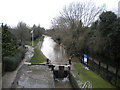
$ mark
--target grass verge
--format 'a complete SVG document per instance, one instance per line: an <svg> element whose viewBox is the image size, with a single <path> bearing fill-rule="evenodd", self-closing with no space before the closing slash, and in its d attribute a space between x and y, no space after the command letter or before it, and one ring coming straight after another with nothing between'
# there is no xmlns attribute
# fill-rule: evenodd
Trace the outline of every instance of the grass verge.
<svg viewBox="0 0 120 90"><path fill-rule="evenodd" d="M42 53L39 49L37 45L38 45L39 42L43 40L44 37L43 36L38 38L34 41L34 49L35 47L34 51L34 55L31 59L31 62L34 63L43 63L46 59L42 54ZM32 46L32 41L30 41L25 44Z"/></svg>
<svg viewBox="0 0 120 90"><path fill-rule="evenodd" d="M37 46L34 50L34 56L31 58L31 62L34 63L43 63L46 59L42 54L38 48Z"/></svg>
<svg viewBox="0 0 120 90"><path fill-rule="evenodd" d="M37 46L38 42L43 40L44 37L43 36L38 38L34 41L33 40L34 47ZM29 41L25 44L31 46L32 46L32 41Z"/></svg>
<svg viewBox="0 0 120 90"><path fill-rule="evenodd" d="M80 80L80 81L84 83L86 81L90 81L92 83L92 87L95 88L116 88L109 83L93 72L89 70L84 69L82 64L80 63L78 63L74 65L78 72L80 73L78 74L80 75L76 74L77 76Z"/></svg>

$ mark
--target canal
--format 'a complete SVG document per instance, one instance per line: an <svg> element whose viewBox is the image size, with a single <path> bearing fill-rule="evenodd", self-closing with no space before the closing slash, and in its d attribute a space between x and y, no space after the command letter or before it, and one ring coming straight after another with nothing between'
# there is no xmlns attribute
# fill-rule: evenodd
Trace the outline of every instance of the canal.
<svg viewBox="0 0 120 90"><path fill-rule="evenodd" d="M68 61L67 56L65 50L62 45L58 45L52 38L48 36L44 36L43 44L42 45L41 50L44 55L50 60L52 64L61 65L68 64ZM72 88L71 84L70 83L68 78L64 78L63 80L59 80L59 79L55 81L55 88Z"/></svg>

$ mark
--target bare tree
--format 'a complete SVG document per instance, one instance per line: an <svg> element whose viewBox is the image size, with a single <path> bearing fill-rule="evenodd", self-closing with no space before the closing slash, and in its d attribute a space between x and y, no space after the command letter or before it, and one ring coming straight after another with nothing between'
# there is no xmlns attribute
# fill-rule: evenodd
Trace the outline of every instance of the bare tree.
<svg viewBox="0 0 120 90"><path fill-rule="evenodd" d="M30 41L31 38L30 31L29 27L24 23L23 22L19 22L17 26L12 32L15 36L16 37L19 44L23 44L27 41Z"/></svg>
<svg viewBox="0 0 120 90"><path fill-rule="evenodd" d="M60 11L60 16L56 18L54 18L54 20L52 22L53 27L59 27L59 29L62 25L62 28L66 28L64 27L68 28L69 25L71 28L76 27L82 22L83 26L87 26L91 25L91 23L95 21L100 14L104 11L105 5L104 5L100 7L96 7L94 3L90 2L85 2L87 3L78 2L80 3L72 3L68 6L65 6L62 11L61 13Z"/></svg>
<svg viewBox="0 0 120 90"><path fill-rule="evenodd" d="M88 51L88 47L93 49L93 48L89 46L89 42L90 43L89 41L91 37L90 34L94 32L87 26L90 26L94 21L98 19L97 17L104 11L104 6L99 7L95 6L95 4L91 2L81 3L82 2L78 2L76 3L72 3L68 6L65 6L58 17L54 18L52 22L53 30L55 30L53 36L55 39L58 38L59 38L59 41L64 44L65 47L68 53L68 54L87 53ZM90 45L94 45L92 44L90 44Z"/></svg>

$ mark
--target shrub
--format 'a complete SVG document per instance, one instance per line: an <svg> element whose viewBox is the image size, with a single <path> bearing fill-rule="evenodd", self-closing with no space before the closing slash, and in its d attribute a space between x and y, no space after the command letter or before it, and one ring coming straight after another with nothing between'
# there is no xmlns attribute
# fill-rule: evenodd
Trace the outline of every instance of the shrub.
<svg viewBox="0 0 120 90"><path fill-rule="evenodd" d="M17 63L15 59L16 58L11 56L7 56L3 58L3 64L5 68L5 71L11 71L15 70L17 65L15 64Z"/></svg>
<svg viewBox="0 0 120 90"><path fill-rule="evenodd" d="M14 71L17 67L21 61L22 61L25 54L25 49L21 47L21 48L18 49L15 55L11 56L7 56L3 57L3 64L5 71Z"/></svg>

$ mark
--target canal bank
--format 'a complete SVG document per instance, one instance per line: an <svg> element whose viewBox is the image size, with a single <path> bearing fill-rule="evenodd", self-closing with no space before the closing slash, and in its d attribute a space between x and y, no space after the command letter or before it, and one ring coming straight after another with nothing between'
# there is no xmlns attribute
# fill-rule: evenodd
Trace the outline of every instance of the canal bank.
<svg viewBox="0 0 120 90"><path fill-rule="evenodd" d="M28 65L24 65L26 64L22 65L22 67L17 71L15 80L13 81L15 82L13 82L11 87L14 88L72 88L70 84L69 79L66 79L54 81L53 75L53 71L50 71L52 70L48 68L48 66L33 65L35 66ZM44 45L40 42L38 43L39 49L41 49L41 45ZM27 62L31 61L29 60L31 59L27 60L25 61ZM34 53L33 50L32 53ZM62 54L59 55L62 56ZM40 53L42 53L41 51ZM29 56L31 56L30 54ZM58 60L57 58L56 60Z"/></svg>
<svg viewBox="0 0 120 90"><path fill-rule="evenodd" d="M58 65L56 66L63 65L69 64L68 59L68 57L65 50L63 46L56 43L52 38L48 36L44 36L44 38L41 44L41 42L38 43L38 47L40 50L42 55L49 59L51 64ZM81 82L79 80L76 76L75 74L76 72L75 68L73 67L73 63L71 66L71 71L70 69L69 76L66 78L62 79L58 79L54 81L53 80L54 84L54 88L80 88L80 86ZM50 75L52 74L53 76L53 70ZM52 79L54 80L54 78Z"/></svg>
<svg viewBox="0 0 120 90"><path fill-rule="evenodd" d="M73 88L74 85L76 89L75 83L76 85L76 80L73 74L70 74L70 78L65 78L62 80L59 79L54 81L53 71L50 71L52 70L47 67L49 66L45 66L35 65L34 66L22 64L21 66L16 73L16 76L14 82L10 82L12 83L11 87L14 88ZM68 61L64 50L60 45L60 47L56 44L54 42L52 46L52 43L48 42L50 44L45 44L49 46L42 46L45 45L43 40L43 43L39 43L39 45L38 43L39 49L43 49L41 51L43 50L44 52L43 47L45 47L45 51L48 50L47 52L49 52L49 54L47 57L46 55L47 54L43 53L46 57L50 59L52 63L58 65L68 64ZM32 52L28 54L30 55L26 55L30 58L26 58L25 62L26 61L29 62L32 57L30 56L33 56L34 52L35 51L30 51ZM46 39L49 41L51 40L49 40L50 38ZM33 48L30 46L29 46L29 47ZM48 56L49 56L52 58L50 58ZM53 46L55 47L50 47ZM71 71L73 71L72 69ZM47 48L48 47L50 48Z"/></svg>
<svg viewBox="0 0 120 90"><path fill-rule="evenodd" d="M79 79L76 74L77 74L77 71L74 67L72 63L71 68L71 70L69 74L69 79L71 84L73 88L81 88L83 84Z"/></svg>
<svg viewBox="0 0 120 90"><path fill-rule="evenodd" d="M24 64L18 71L15 79L13 83L12 84L12 88L54 88L54 82L52 71L46 66L39 66L37 65L33 66ZM40 41L36 47L39 48L41 48L42 42ZM32 60L30 59L28 60L26 60L26 62L30 62ZM34 54L36 53L32 51ZM40 53L42 54L41 50ZM33 54L32 56L34 56Z"/></svg>
<svg viewBox="0 0 120 90"><path fill-rule="evenodd" d="M52 64L59 65L65 65L69 64L68 58L69 58L67 54L66 53L65 49L64 49L63 45L60 45L55 42L52 38L48 36L44 36L43 44L42 45L41 50L46 57L50 60ZM78 78L77 78L75 74L76 74L77 71L75 69L72 63L71 68L71 70L70 70L68 78L64 78L63 80L59 80L59 79L55 81L55 88L80 88L80 87L83 83L80 82Z"/></svg>
<svg viewBox="0 0 120 90"><path fill-rule="evenodd" d="M24 58L16 70L12 72L7 72L2 78L2 88L11 88L12 84L13 82L14 84L15 79L18 74L17 74L19 70L23 65L25 61L29 61L31 57L32 57L34 53L33 54L34 50L31 46L26 46L28 47L28 51L26 53Z"/></svg>
<svg viewBox="0 0 120 90"><path fill-rule="evenodd" d="M70 87L77 88L82 88L86 87L89 88L87 87L92 88L92 87L95 88L114 88L113 86L108 83L110 82L108 82L101 78L101 77L90 70L89 69L89 68L83 65L79 65L81 64L79 59L75 59L75 58L76 57L72 58L73 64L72 63L70 72L69 76L70 74L69 79ZM67 57L66 52L63 47L55 42L54 41L51 37L47 36L45 36L42 48L41 49L41 50L46 57L50 59L53 64L59 65L68 64L68 55ZM62 85L58 86L61 87L62 87ZM77 68L76 66L77 64Z"/></svg>

